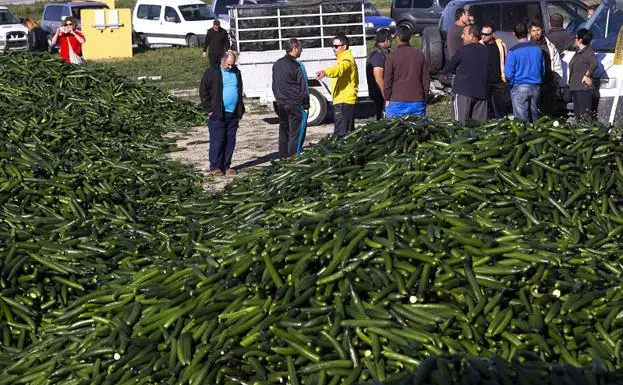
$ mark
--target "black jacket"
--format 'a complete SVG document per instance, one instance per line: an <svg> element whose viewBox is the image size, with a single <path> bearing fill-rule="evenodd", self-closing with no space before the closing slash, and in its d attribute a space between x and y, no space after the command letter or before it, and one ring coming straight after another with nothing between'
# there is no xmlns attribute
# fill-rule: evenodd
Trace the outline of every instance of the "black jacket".
<svg viewBox="0 0 623 385"><path fill-rule="evenodd" d="M562 58L563 52L572 44L573 44L575 36L571 33L567 31L560 27L553 27L547 35L547 37L555 46Z"/></svg>
<svg viewBox="0 0 623 385"><path fill-rule="evenodd" d="M27 40L28 38L28 52L48 52L48 42L46 34L44 30L40 27L36 27L28 32Z"/></svg>
<svg viewBox="0 0 623 385"><path fill-rule="evenodd" d="M213 113L215 117L221 120L224 119L225 109L223 101L223 79L220 67L214 67L206 70L200 84L200 97L202 106L208 114ZM237 67L233 67L232 69L236 74L238 85L238 103L235 112L238 118L241 119L245 111L242 92L243 88L241 74Z"/></svg>
<svg viewBox="0 0 623 385"><path fill-rule="evenodd" d="M487 88L489 76L488 66L482 63L489 63L489 49L480 43L473 43L459 47L448 63L446 72L455 74L453 85L453 93L478 99L487 99Z"/></svg>
<svg viewBox="0 0 623 385"><path fill-rule="evenodd" d="M203 51L206 51L208 48L208 55L222 55L229 49L230 45L229 37L227 31L222 28L220 28L218 32L211 28L207 31L203 45Z"/></svg>
<svg viewBox="0 0 623 385"><path fill-rule="evenodd" d="M597 61L594 50L589 47L585 47L585 48L576 52L569 63L569 80L568 82L570 91L580 91L594 88L594 86L589 86L582 82L583 77L588 73L591 78L597 66Z"/></svg>
<svg viewBox="0 0 623 385"><path fill-rule="evenodd" d="M304 66L290 55L287 54L275 62L272 69L272 90L278 104L283 105L289 104L292 105L301 105L309 109L309 89L307 75Z"/></svg>

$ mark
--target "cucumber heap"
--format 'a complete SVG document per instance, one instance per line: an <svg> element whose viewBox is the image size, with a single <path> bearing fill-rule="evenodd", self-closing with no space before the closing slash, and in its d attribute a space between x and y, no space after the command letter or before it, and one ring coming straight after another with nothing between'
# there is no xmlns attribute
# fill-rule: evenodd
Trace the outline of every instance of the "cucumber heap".
<svg viewBox="0 0 623 385"><path fill-rule="evenodd" d="M295 157L234 180L221 195L202 192L197 171L166 159L172 143L160 135L168 128L195 123L200 117L193 107L99 69L76 68L51 60L12 55L0 58L0 70L14 81L0 86L0 107L16 97L0 123L0 329L0 384L275 384L339 384L400 381L422 364L413 381L440 384L457 382L463 373L470 383L510 383L529 378L531 383L556 383L567 378L612 383L622 382L623 301L621 235L623 228L623 145L600 127L562 125L546 119L528 125L506 120L473 127L412 118L368 124L339 142L329 138ZM50 88L59 92L44 105L38 99Z"/></svg>

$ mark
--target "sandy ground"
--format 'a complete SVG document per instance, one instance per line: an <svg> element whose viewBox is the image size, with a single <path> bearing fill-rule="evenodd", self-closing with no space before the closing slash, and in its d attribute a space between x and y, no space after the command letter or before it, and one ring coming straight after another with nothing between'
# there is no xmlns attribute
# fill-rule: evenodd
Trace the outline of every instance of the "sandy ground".
<svg viewBox="0 0 623 385"><path fill-rule="evenodd" d="M249 172L258 167L270 165L271 161L277 157L278 143L278 119L275 114L271 112L263 106L245 101L247 112L241 121L237 134L236 146L233 156L232 166L239 171L239 176ZM209 145L209 136L207 126L199 126L188 132L173 135L177 140L177 145L186 149L169 154L172 158L197 167L202 173L206 174L205 188L210 191L220 191L231 181L232 177L208 175L209 167L208 155ZM330 113L321 126L308 127L304 147L311 146L332 133L334 126ZM371 120L370 116L373 110L372 105L363 102L356 112L356 125L363 124Z"/></svg>

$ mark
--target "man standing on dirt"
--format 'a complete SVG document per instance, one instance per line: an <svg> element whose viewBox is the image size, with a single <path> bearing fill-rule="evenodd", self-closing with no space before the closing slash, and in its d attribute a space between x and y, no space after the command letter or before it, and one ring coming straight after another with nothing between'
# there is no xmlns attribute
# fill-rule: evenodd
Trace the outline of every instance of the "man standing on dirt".
<svg viewBox="0 0 623 385"><path fill-rule="evenodd" d="M463 8L458 8L455 13L455 22L447 32L447 49L448 55L446 59L449 61L454 55L458 48L463 45L463 40L462 36L463 32L463 28L466 26L471 25L470 19L471 15L469 11Z"/></svg>
<svg viewBox="0 0 623 385"><path fill-rule="evenodd" d="M409 45L413 32L408 28L400 28L396 34L397 47L393 53L388 56L385 66L384 77L384 93L386 100L386 112L387 118L411 114L419 116L426 116L426 102L430 89L430 76L426 59L420 50Z"/></svg>
<svg viewBox="0 0 623 385"><path fill-rule="evenodd" d="M234 176L238 172L230 166L235 145L237 129L245 110L242 95L242 81L240 72L236 66L237 52L227 50L221 59L220 67L211 67L207 69L201 81L200 88L201 104L208 114L208 122L210 146L209 151L210 172L217 176L224 173L228 176Z"/></svg>
<svg viewBox="0 0 623 385"><path fill-rule="evenodd" d="M343 34L339 34L333 38L332 47L338 63L335 66L329 67L316 73L316 79L320 80L326 77L330 78L330 82L333 102L334 119L335 123L334 134L337 137L342 137L354 130L355 105L357 101L358 87L358 69L354 58L349 48L349 40L347 36Z"/></svg>
<svg viewBox="0 0 623 385"><path fill-rule="evenodd" d="M203 57L208 57L211 68L212 67L218 68L220 64L221 58L226 51L230 48L230 43L227 31L221 28L219 20L215 19L213 22L213 28L208 30L202 47Z"/></svg>
<svg viewBox="0 0 623 385"><path fill-rule="evenodd" d="M384 89L384 69L386 60L391 44L391 33L386 29L382 29L376 32L376 45L368 55L366 65L366 74L370 100L374 101L376 119L379 120L383 118L383 113L385 105L385 100L383 95Z"/></svg>
<svg viewBox="0 0 623 385"><path fill-rule="evenodd" d="M474 120L481 123L486 122L488 115L487 89L489 74L488 65L482 65L489 62L489 49L484 45L480 43L481 35L480 27L474 25L464 26L463 37L464 45L458 48L454 56L450 60L445 71L456 74L453 85L454 98L453 102L454 112L454 119L460 122L464 122L468 120Z"/></svg>
<svg viewBox="0 0 623 385"><path fill-rule="evenodd" d="M293 38L286 43L286 55L273 64L272 89L276 99L279 118L279 138L278 143L279 157L283 158L301 153L306 132L307 112L309 108L309 88L307 74L304 65L297 60L303 51L301 43L297 39Z"/></svg>

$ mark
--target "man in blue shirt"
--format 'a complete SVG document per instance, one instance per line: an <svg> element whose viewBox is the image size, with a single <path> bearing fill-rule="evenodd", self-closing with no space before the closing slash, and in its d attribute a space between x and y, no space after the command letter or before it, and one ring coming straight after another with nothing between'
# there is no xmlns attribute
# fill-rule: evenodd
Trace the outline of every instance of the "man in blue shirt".
<svg viewBox="0 0 623 385"><path fill-rule="evenodd" d="M528 30L526 24L520 23L514 27L514 34L519 43L509 50L504 69L504 73L511 91L511 97L514 115L517 120L532 122L538 120L538 108L537 110L540 89L545 73L545 65L543 53L539 46L528 41Z"/></svg>
<svg viewBox="0 0 623 385"><path fill-rule="evenodd" d="M242 81L240 72L235 64L237 53L233 51L226 51L222 58L220 67L211 67L205 72L200 85L200 92L201 104L208 114L208 123L210 142L209 154L210 172L214 174L232 176L238 172L230 167L236 139L236 135L240 120L244 113L244 106L242 96Z"/></svg>

